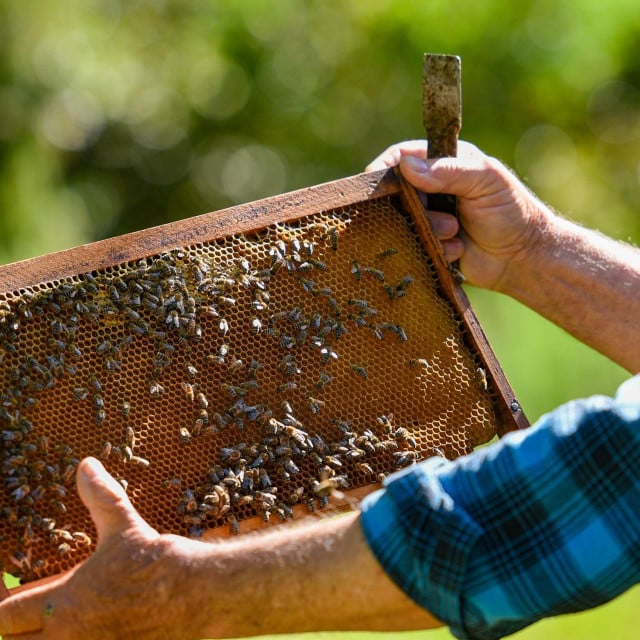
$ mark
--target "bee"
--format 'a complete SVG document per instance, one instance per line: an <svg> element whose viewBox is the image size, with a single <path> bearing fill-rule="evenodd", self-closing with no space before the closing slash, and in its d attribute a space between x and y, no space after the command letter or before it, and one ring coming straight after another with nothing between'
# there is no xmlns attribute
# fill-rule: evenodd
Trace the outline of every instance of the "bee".
<svg viewBox="0 0 640 640"><path fill-rule="evenodd" d="M307 400L310 408L313 414L318 414L321 409L325 404L325 402L321 400L314 398L311 396L307 396Z"/></svg>
<svg viewBox="0 0 640 640"><path fill-rule="evenodd" d="M386 415L382 415L377 418L377 422L383 427L386 432L391 433L393 426L393 416L391 413L389 416Z"/></svg>
<svg viewBox="0 0 640 640"><path fill-rule="evenodd" d="M488 382L486 374L486 371L481 367L479 367L475 370L478 374L480 381L480 387L482 391L487 392L488 390Z"/></svg>
<svg viewBox="0 0 640 640"><path fill-rule="evenodd" d="M125 432L125 441L128 446L132 448L134 448L136 440L135 436L135 432L131 426L127 426Z"/></svg>
<svg viewBox="0 0 640 640"><path fill-rule="evenodd" d="M71 552L71 547L69 543L65 542L64 542L57 546L57 553L60 557L61 556L65 555Z"/></svg>
<svg viewBox="0 0 640 640"><path fill-rule="evenodd" d="M336 360L338 359L338 354L329 346L324 346L320 349L321 359L323 364L327 364L331 359Z"/></svg>
<svg viewBox="0 0 640 640"><path fill-rule="evenodd" d="M46 455L48 455L50 442L48 437L41 434L38 438L38 446L41 451Z"/></svg>
<svg viewBox="0 0 640 640"><path fill-rule="evenodd" d="M74 461L74 462L67 464L61 474L62 482L69 483L73 477L75 471L79 461Z"/></svg>
<svg viewBox="0 0 640 640"><path fill-rule="evenodd" d="M261 467L258 471L258 482L260 486L264 489L268 489L271 485L271 479L265 468Z"/></svg>
<svg viewBox="0 0 640 640"><path fill-rule="evenodd" d="M250 319L250 323L251 329L253 333L257 334L261 331L262 327L262 322L255 316Z"/></svg>
<svg viewBox="0 0 640 640"><path fill-rule="evenodd" d="M198 404L200 408L207 409L209 404L208 400L205 395L205 394L201 392L197 394L196 398L197 404Z"/></svg>
<svg viewBox="0 0 640 640"><path fill-rule="evenodd" d="M228 522L230 526L230 530L232 535L237 535L239 532L240 526L239 522L236 517L237 516L232 515L228 515L227 518L227 522Z"/></svg>
<svg viewBox="0 0 640 640"><path fill-rule="evenodd" d="M294 440L298 445L306 449L311 448L308 434L304 431L298 428L291 425L286 425L284 430L287 436Z"/></svg>
<svg viewBox="0 0 640 640"><path fill-rule="evenodd" d="M102 386L100 382L95 375L93 373L89 375L89 382L93 390L96 394L100 394L102 391Z"/></svg>
<svg viewBox="0 0 640 640"><path fill-rule="evenodd" d="M92 540L86 533L77 531L71 534L74 541L78 544L82 546L92 546Z"/></svg>
<svg viewBox="0 0 640 640"><path fill-rule="evenodd" d="M93 397L93 403L95 408L98 409L103 409L104 407L104 401L101 395L97 394L96 393Z"/></svg>
<svg viewBox="0 0 640 640"><path fill-rule="evenodd" d="M226 461L235 461L239 460L242 456L242 452L238 449L233 447L222 447L220 453L220 458L223 462Z"/></svg>
<svg viewBox="0 0 640 640"><path fill-rule="evenodd" d="M229 345L224 343L218 348L218 353L216 357L217 362L221 364L224 362L224 358L228 355L229 351Z"/></svg>
<svg viewBox="0 0 640 640"><path fill-rule="evenodd" d="M106 417L106 412L102 409L100 409L96 411L95 418L95 422L97 426L101 425L104 421Z"/></svg>
<svg viewBox="0 0 640 640"><path fill-rule="evenodd" d="M160 385L157 381L153 380L152 380L149 385L149 389L150 393L153 397L157 397L161 395L164 391L164 387Z"/></svg>
<svg viewBox="0 0 640 640"><path fill-rule="evenodd" d="M132 455L129 461L134 464L135 464L140 467L145 468L149 468L150 464L149 460L145 458L138 456L133 456Z"/></svg>
<svg viewBox="0 0 640 640"><path fill-rule="evenodd" d="M360 462L356 464L356 470L361 473L366 474L373 474L374 472L370 464L362 462Z"/></svg>
<svg viewBox="0 0 640 640"><path fill-rule="evenodd" d="M185 367L189 376L193 378L197 377L198 371L194 366L190 364L186 364Z"/></svg>
<svg viewBox="0 0 640 640"><path fill-rule="evenodd" d="M332 250L336 251L338 248L338 241L339 237L338 230L336 227L330 227L328 232L331 246Z"/></svg>
<svg viewBox="0 0 640 640"><path fill-rule="evenodd" d="M193 491L188 489L183 492L181 501L184 506L186 513L192 513L198 510L198 504Z"/></svg>
<svg viewBox="0 0 640 640"><path fill-rule="evenodd" d="M409 361L409 365L413 367L429 368L429 361L423 358L415 358L410 360Z"/></svg>
<svg viewBox="0 0 640 640"><path fill-rule="evenodd" d="M332 289L328 287L323 287L325 288L315 288L311 290L312 295L316 297L321 296L327 297L331 296L332 292Z"/></svg>
<svg viewBox="0 0 640 640"><path fill-rule="evenodd" d="M317 382L315 384L316 388L320 390L324 388L331 380L332 376L323 371L322 370L319 374L319 378Z"/></svg>
<svg viewBox="0 0 640 640"><path fill-rule="evenodd" d="M360 364L352 364L350 368L353 371L358 375L364 379L367 379L368 375L366 370L365 367Z"/></svg>
<svg viewBox="0 0 640 640"><path fill-rule="evenodd" d="M359 309L363 310L367 310L369 307L369 305L367 301L362 299L353 298L349 298L348 300L348 304L352 306L356 306Z"/></svg>
<svg viewBox="0 0 640 640"><path fill-rule="evenodd" d="M385 278L384 273L380 270L370 267L363 267L362 271L368 275L373 277L380 282L384 282Z"/></svg>
<svg viewBox="0 0 640 640"><path fill-rule="evenodd" d="M235 306L237 301L235 300L237 299L227 296L216 296L216 301L220 304L227 306Z"/></svg>
<svg viewBox="0 0 640 640"><path fill-rule="evenodd" d="M224 318L220 318L219 322L218 323L218 328L220 332L224 335L229 332L229 326L227 320Z"/></svg>
<svg viewBox="0 0 640 640"><path fill-rule="evenodd" d="M232 360L228 367L229 374L230 373L234 373L240 370L244 365L243 366L243 361L240 359L235 359L233 360Z"/></svg>
<svg viewBox="0 0 640 640"><path fill-rule="evenodd" d="M449 270L453 277L460 286L466 282L466 278L464 274L462 272L451 265L450 264L449 269Z"/></svg>
<svg viewBox="0 0 640 640"><path fill-rule="evenodd" d="M394 453L394 461L397 468L408 466L418 461L419 455L416 451L398 451Z"/></svg>
<svg viewBox="0 0 640 640"><path fill-rule="evenodd" d="M302 278L299 278L298 280L303 288L306 292L311 292L315 289L316 285L314 281Z"/></svg>
<svg viewBox="0 0 640 640"><path fill-rule="evenodd" d="M395 297L402 297L406 295L406 292L410 285L414 282L414 278L408 274L407 276L403 277L398 284L395 289Z"/></svg>
<svg viewBox="0 0 640 640"><path fill-rule="evenodd" d="M195 396L194 385L186 382L181 382L181 387L183 392L186 397L190 402L194 402Z"/></svg>
<svg viewBox="0 0 640 640"><path fill-rule="evenodd" d="M86 399L88 397L89 393L86 388L82 387L75 387L74 390L74 398L77 400L82 401Z"/></svg>
<svg viewBox="0 0 640 640"><path fill-rule="evenodd" d="M331 467L343 467L342 463L338 457L333 455L325 455L323 459L324 462Z"/></svg>
<svg viewBox="0 0 640 640"><path fill-rule="evenodd" d="M190 442L191 438L191 434L189 430L185 427L181 427L179 430L180 435L180 439L183 444L187 444Z"/></svg>
<svg viewBox="0 0 640 640"><path fill-rule="evenodd" d="M278 386L277 389L279 393L286 393L294 390L297 388L297 384L295 382L289 381L291 382L286 382Z"/></svg>
<svg viewBox="0 0 640 640"><path fill-rule="evenodd" d="M31 492L30 486L26 484L22 484L15 489L11 494L15 502L19 502L28 496Z"/></svg>
<svg viewBox="0 0 640 640"><path fill-rule="evenodd" d="M296 489L289 495L288 500L290 504L297 504L301 500L305 493L305 488L301 486Z"/></svg>
<svg viewBox="0 0 640 640"><path fill-rule="evenodd" d="M397 254L398 250L394 248L390 247L376 254L378 258L384 258L392 256Z"/></svg>
<svg viewBox="0 0 640 640"><path fill-rule="evenodd" d="M82 356L82 352L77 345L73 344L69 344L68 349L69 353L75 358L79 358Z"/></svg>
<svg viewBox="0 0 640 640"><path fill-rule="evenodd" d="M140 313L139 313L130 307L126 306L124 310L125 315L133 322L138 322L141 318Z"/></svg>
<svg viewBox="0 0 640 640"><path fill-rule="evenodd" d="M109 441L105 441L102 446L100 456L103 460L106 460L111 454L113 448L111 443Z"/></svg>
<svg viewBox="0 0 640 640"><path fill-rule="evenodd" d="M286 376L291 377L295 374L299 374L301 371L298 366L293 355L287 353L278 365L278 369L283 372Z"/></svg>
<svg viewBox="0 0 640 640"><path fill-rule="evenodd" d="M233 398L237 398L242 397L246 394L246 390L240 386L234 385L227 383L222 383L221 386L222 390L229 394Z"/></svg>
<svg viewBox="0 0 640 640"><path fill-rule="evenodd" d="M312 265L312 267L318 270L322 271L326 271L327 267L326 263L322 261L317 259L309 258L308 262Z"/></svg>
<svg viewBox="0 0 640 640"><path fill-rule="evenodd" d="M345 487L349 484L348 483L346 476L333 476L319 480L321 481L316 480L312 482L312 492L319 498L327 498L332 495L340 500L345 495L337 489Z"/></svg>
<svg viewBox="0 0 640 640"><path fill-rule="evenodd" d="M10 561L19 569L25 573L31 571L31 554L29 551L26 555L24 552L15 550L10 557Z"/></svg>
<svg viewBox="0 0 640 640"><path fill-rule="evenodd" d="M251 270L251 266L250 262L246 259L241 257L238 261L238 265L240 268L241 272L245 274L249 274Z"/></svg>
<svg viewBox="0 0 640 640"><path fill-rule="evenodd" d="M121 415L125 417L129 415L131 407L130 406L129 402L125 401L123 401L121 407Z"/></svg>

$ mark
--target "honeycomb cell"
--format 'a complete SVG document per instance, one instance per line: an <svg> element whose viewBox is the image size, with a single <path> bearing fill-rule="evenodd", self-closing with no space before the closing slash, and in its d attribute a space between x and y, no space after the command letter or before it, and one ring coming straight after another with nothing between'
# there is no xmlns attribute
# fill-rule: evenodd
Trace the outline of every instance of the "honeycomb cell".
<svg viewBox="0 0 640 640"><path fill-rule="evenodd" d="M1 469L4 481L0 517L0 565L26 581L64 571L89 555L96 537L92 523L74 490L75 469L83 456L96 455L123 485L142 516L160 531L198 537L217 527L235 534L249 517L272 523L290 519L299 509L320 512L335 494L372 486L388 473L434 454L454 459L495 436L496 415L479 356L473 351L455 310L441 294L434 266L422 246L411 221L394 198L385 197L307 216L294 223L276 223L250 235L237 234L0 295Z"/></svg>

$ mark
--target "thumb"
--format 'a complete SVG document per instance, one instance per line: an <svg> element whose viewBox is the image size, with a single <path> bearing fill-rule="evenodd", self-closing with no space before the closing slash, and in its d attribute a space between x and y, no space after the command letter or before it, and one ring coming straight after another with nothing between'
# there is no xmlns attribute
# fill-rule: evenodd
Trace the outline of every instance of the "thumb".
<svg viewBox="0 0 640 640"><path fill-rule="evenodd" d="M96 458L86 458L80 462L77 472L77 489L81 498L91 515L97 530L99 546L114 536L119 535L127 530L143 528L147 533L154 533L153 529L145 522L132 505L122 486L109 474L101 463Z"/></svg>
<svg viewBox="0 0 640 640"><path fill-rule="evenodd" d="M426 159L413 154L403 154L399 161L399 168L405 179L419 190L428 193L448 193L465 198L478 198L487 195L503 185L494 183L500 171L498 162L482 153L476 146L460 141L458 157L449 157Z"/></svg>

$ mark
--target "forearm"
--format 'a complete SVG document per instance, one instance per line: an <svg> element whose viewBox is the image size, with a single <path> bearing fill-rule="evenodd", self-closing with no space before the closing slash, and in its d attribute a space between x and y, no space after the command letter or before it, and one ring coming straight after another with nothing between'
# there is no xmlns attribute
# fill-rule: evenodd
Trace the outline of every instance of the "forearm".
<svg viewBox="0 0 640 640"><path fill-rule="evenodd" d="M640 372L640 251L630 245L615 241L591 230L585 229L547 211L540 216L543 221L533 248L515 259L497 289L517 299L633 373Z"/></svg>
<svg viewBox="0 0 640 640"><path fill-rule="evenodd" d="M358 517L356 513L288 528L278 527L266 533L251 535L218 544L200 546L192 565L193 576L190 591L195 594L200 604L197 608L208 620L204 627L204 637L244 637L268 634L331 630L403 630L431 628L442 625L426 611L415 604L388 578L370 551L363 537Z"/></svg>

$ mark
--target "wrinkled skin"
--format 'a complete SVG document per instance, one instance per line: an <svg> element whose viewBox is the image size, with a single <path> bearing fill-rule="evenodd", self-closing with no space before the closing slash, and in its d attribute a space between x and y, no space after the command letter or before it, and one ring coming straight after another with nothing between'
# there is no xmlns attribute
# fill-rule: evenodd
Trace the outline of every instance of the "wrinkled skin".
<svg viewBox="0 0 640 640"><path fill-rule="evenodd" d="M23 639L40 638L60 640L83 638L101 640L109 638L184 639L197 637L197 617L176 597L188 576L186 569L190 541L176 536L160 535L142 520L133 507L121 486L108 474L97 460L85 459L78 470L78 488L81 498L90 511L98 530L98 549L89 559L66 574L42 586L27 590L5 601L0 608L0 630L6 640L16 637ZM121 616L113 614L118 611L123 612Z"/></svg>

